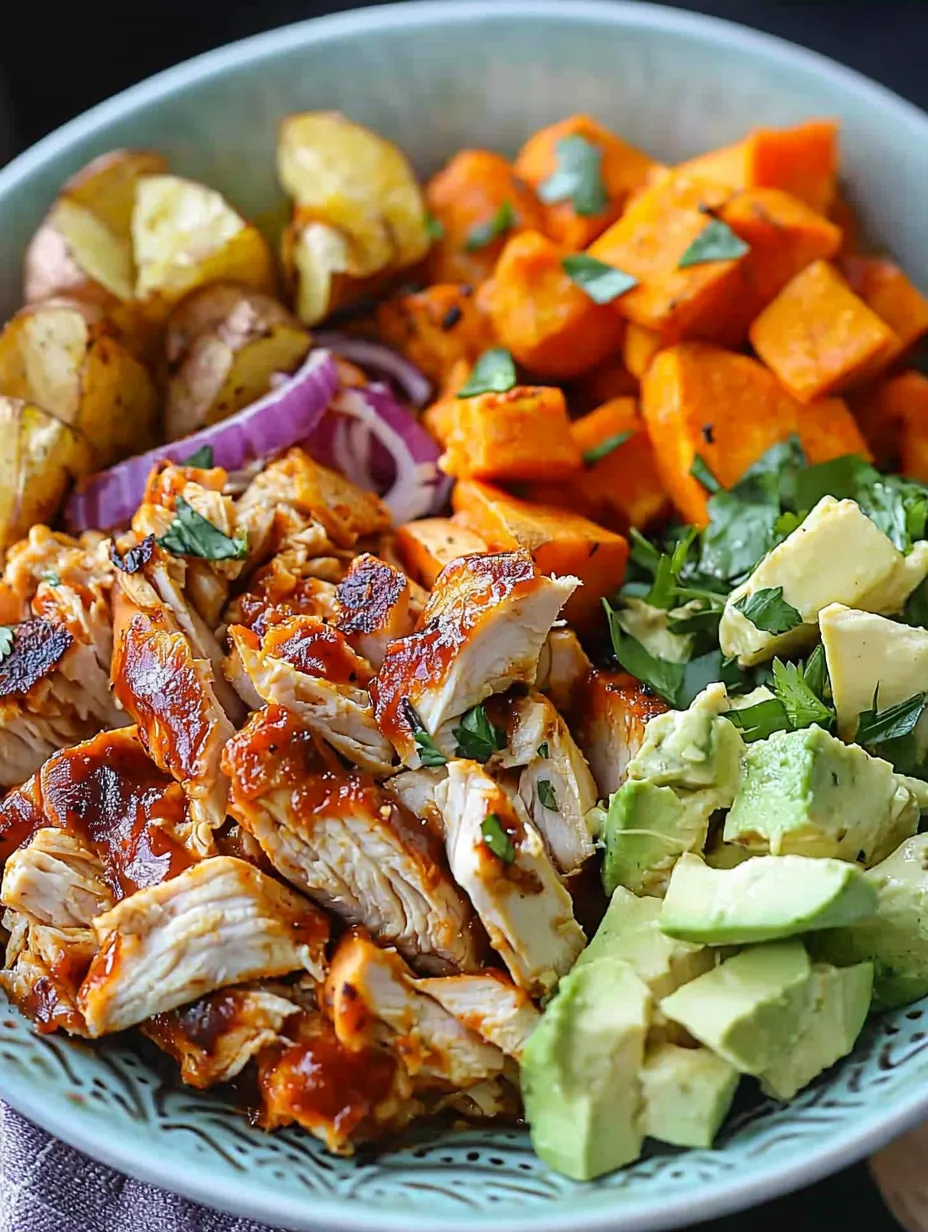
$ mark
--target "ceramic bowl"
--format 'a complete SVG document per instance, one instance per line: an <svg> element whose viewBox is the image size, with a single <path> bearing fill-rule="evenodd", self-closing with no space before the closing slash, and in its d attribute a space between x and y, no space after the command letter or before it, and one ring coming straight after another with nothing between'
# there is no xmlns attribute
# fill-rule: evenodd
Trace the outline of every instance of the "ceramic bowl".
<svg viewBox="0 0 928 1232"><path fill-rule="evenodd" d="M92 156L119 145L162 149L173 167L217 187L248 215L270 219L281 204L274 173L275 124L283 114L300 109L337 108L399 142L425 174L461 146L489 146L512 152L535 128L575 111L588 111L668 162L735 139L751 124L784 124L811 115L837 115L844 121L844 171L851 197L874 236L896 253L915 280L928 287L928 233L923 216L928 177L928 117L882 88L812 53L723 22L645 4L552 0L467 0L378 7L299 24L231 46L179 66L105 103L47 138L0 172L0 309L5 317L19 305L21 259L26 242L64 179ZM427 1136L381 1156L332 1159L307 1134L254 1132L219 1098L166 1083L137 1050L118 1042L94 1050L65 1039L36 1037L14 1010L0 1010L0 1096L59 1137L127 1173L223 1209L286 1228L341 1232L582 1232L669 1227L715 1216L808 1183L872 1151L928 1113L928 1000L870 1023L852 1056L785 1106L757 1102L735 1113L712 1151L658 1151L597 1184L577 1185L551 1173L535 1158L522 1131L483 1129Z"/></svg>

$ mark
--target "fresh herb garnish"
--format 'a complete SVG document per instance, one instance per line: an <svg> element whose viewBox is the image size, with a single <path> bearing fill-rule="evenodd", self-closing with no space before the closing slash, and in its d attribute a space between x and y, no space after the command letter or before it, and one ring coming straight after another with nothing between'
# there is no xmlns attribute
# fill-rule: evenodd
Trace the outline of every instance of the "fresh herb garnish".
<svg viewBox="0 0 928 1232"><path fill-rule="evenodd" d="M538 745L536 752L541 759L549 759L549 745L547 741L545 741Z"/></svg>
<svg viewBox="0 0 928 1232"><path fill-rule="evenodd" d="M14 642L15 628L12 626L0 626L0 662L6 659L12 653Z"/></svg>
<svg viewBox="0 0 928 1232"><path fill-rule="evenodd" d="M660 555L654 569L654 581L644 600L652 606L668 610L676 605L678 598L678 584L681 572L685 566L688 554L697 534L696 528L690 528L686 535L675 544L672 553Z"/></svg>
<svg viewBox="0 0 928 1232"><path fill-rule="evenodd" d="M650 688L671 706L677 708L683 687L685 664L657 658L636 639L622 630L615 611L604 598L603 604L606 614L614 653L620 665L628 672Z"/></svg>
<svg viewBox="0 0 928 1232"><path fill-rule="evenodd" d="M495 855L505 863L510 864L514 862L515 856L515 848L511 838L504 828L498 814L490 813L483 820L481 824L481 832L484 845Z"/></svg>
<svg viewBox="0 0 928 1232"><path fill-rule="evenodd" d="M739 729L745 742L749 742L765 739L776 731L791 730L792 726L783 703L778 698L768 698L748 707L728 711L726 717Z"/></svg>
<svg viewBox="0 0 928 1232"><path fill-rule="evenodd" d="M445 230L443 224L430 211L426 210L423 219L423 224L426 231L430 238L435 241L443 239L445 234Z"/></svg>
<svg viewBox="0 0 928 1232"><path fill-rule="evenodd" d="M686 268L709 261L733 259L743 256L750 250L749 245L733 232L731 228L719 218L711 217L700 234L692 241L678 261L678 268Z"/></svg>
<svg viewBox="0 0 928 1232"><path fill-rule="evenodd" d="M556 171L538 187L538 195L545 204L555 204L570 200L576 213L581 216L592 216L602 212L610 201L602 176L603 150L578 134L561 138L556 145Z"/></svg>
<svg viewBox="0 0 928 1232"><path fill-rule="evenodd" d="M902 622L913 627L928 628L928 577L916 588L909 597L901 615Z"/></svg>
<svg viewBox="0 0 928 1232"><path fill-rule="evenodd" d="M638 285L638 278L585 254L572 254L562 258L562 267L573 283L579 287L594 303L602 304L610 303Z"/></svg>
<svg viewBox="0 0 928 1232"><path fill-rule="evenodd" d="M615 434L582 453L582 459L585 465L590 466L610 455L630 438L634 434L630 429Z"/></svg>
<svg viewBox="0 0 928 1232"><path fill-rule="evenodd" d="M484 763L496 752L506 748L506 733L490 721L482 704L478 704L466 712L461 719L460 725L451 730L458 743L455 755L461 757Z"/></svg>
<svg viewBox="0 0 928 1232"><path fill-rule="evenodd" d="M883 475L858 455L847 455L804 469L796 478L795 508L810 509L825 495L856 501L862 510L890 539L899 551L908 553L916 541L925 538L928 518L928 487L897 475Z"/></svg>
<svg viewBox="0 0 928 1232"><path fill-rule="evenodd" d="M557 812L560 811L555 791L550 780L544 779L537 780L537 791L539 800L543 807L549 810Z"/></svg>
<svg viewBox="0 0 928 1232"><path fill-rule="evenodd" d="M774 634L783 634L803 624L801 613L783 598L783 587L779 587L763 588L736 601L733 606L745 616L757 629Z"/></svg>
<svg viewBox="0 0 928 1232"><path fill-rule="evenodd" d="M792 728L798 729L816 725L830 731L834 727L835 713L814 690L802 666L794 663L786 663L776 658L773 662L773 688L777 698L782 703ZM816 667L815 675L818 680L818 671Z"/></svg>
<svg viewBox="0 0 928 1232"><path fill-rule="evenodd" d="M61 578L57 571L53 570L46 570L40 574L40 580L48 584L53 587L57 587L61 585Z"/></svg>
<svg viewBox="0 0 928 1232"><path fill-rule="evenodd" d="M196 450L180 464L183 466L192 468L207 469L213 468L214 463L214 451L212 446L208 445L203 445Z"/></svg>
<svg viewBox="0 0 928 1232"><path fill-rule="evenodd" d="M871 710L860 712L858 728L855 739L858 744L870 747L906 736L914 730L928 702L928 694L921 692L914 694L907 699L883 710L879 711L879 683L874 692Z"/></svg>
<svg viewBox="0 0 928 1232"><path fill-rule="evenodd" d="M465 398L489 392L505 393L517 384L516 368L511 354L503 348L492 348L481 355L475 364L468 380L457 392L457 398Z"/></svg>
<svg viewBox="0 0 928 1232"><path fill-rule="evenodd" d="M710 494L718 493L721 489L721 485L701 456L697 454L694 459L689 472L703 487Z"/></svg>
<svg viewBox="0 0 928 1232"><path fill-rule="evenodd" d="M508 200L504 200L490 219L471 228L466 241L466 251L471 252L479 250L489 245L512 229L516 224L516 216L512 203Z"/></svg>
<svg viewBox="0 0 928 1232"><path fill-rule="evenodd" d="M432 737L427 731L420 717L408 699L404 699L403 708L407 722L412 732L415 745L418 751L421 764L426 767L432 768L447 765L447 759L437 746Z"/></svg>
<svg viewBox="0 0 928 1232"><path fill-rule="evenodd" d="M192 556L209 560L244 559L247 555L247 537L232 538L202 516L186 500L178 496L175 501L175 520L164 535L157 540L158 544L173 555L182 556Z"/></svg>
<svg viewBox="0 0 928 1232"><path fill-rule="evenodd" d="M823 646L819 643L809 656L803 668L803 673L806 684L820 700L825 701L830 697L830 683L828 676L826 657Z"/></svg>

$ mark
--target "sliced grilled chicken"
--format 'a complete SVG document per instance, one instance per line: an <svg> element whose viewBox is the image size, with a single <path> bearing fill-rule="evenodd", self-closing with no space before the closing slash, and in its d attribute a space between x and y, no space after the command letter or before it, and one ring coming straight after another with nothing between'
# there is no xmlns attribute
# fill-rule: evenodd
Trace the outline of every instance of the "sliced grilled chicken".
<svg viewBox="0 0 928 1232"><path fill-rule="evenodd" d="M124 1029L223 987L304 969L320 980L324 974L324 952L328 937L328 921L305 899L248 864L230 857L218 856L196 864L167 882L139 891L93 921L99 950L81 987L78 1000L92 1038Z"/></svg>
<svg viewBox="0 0 928 1232"><path fill-rule="evenodd" d="M331 1022L319 1012L308 1011L286 1023L287 1042L266 1049L258 1058L258 1084L264 1102L259 1122L266 1130L296 1123L322 1141L330 1152L351 1156L357 1144L400 1131L426 1109L413 1095L411 1080L402 1063L389 1050L375 1046L354 1052L340 1043Z"/></svg>
<svg viewBox="0 0 928 1232"><path fill-rule="evenodd" d="M584 933L574 917L571 899L554 868L540 835L528 817L520 799L507 793L478 763L458 760L448 763L448 778L437 788L436 797L445 821L447 850L453 877L469 896L490 937L491 944L504 961L517 985L533 996L545 994L568 971L585 945Z"/></svg>
<svg viewBox="0 0 928 1232"><path fill-rule="evenodd" d="M607 799L623 783L628 762L638 753L644 738L644 730L649 719L667 710L667 706L655 695L630 674L593 669L577 692L575 702L571 709L573 732L590 765L600 798Z"/></svg>
<svg viewBox="0 0 928 1232"><path fill-rule="evenodd" d="M444 822L436 800L436 789L446 776L446 770L442 768L422 768L415 770L405 770L389 778L384 785L384 790L416 817L427 823L432 833L444 837Z"/></svg>
<svg viewBox="0 0 928 1232"><path fill-rule="evenodd" d="M6 968L0 972L0 986L12 1001L32 1022L39 1034L50 1033L60 1029L74 1035L87 1036L86 1024L78 1004L78 990L96 952L96 937L91 929L78 927L59 928L39 923L24 914L8 910L3 917L3 925L10 935L6 956Z"/></svg>
<svg viewBox="0 0 928 1232"><path fill-rule="evenodd" d="M423 971L473 970L479 965L479 943L469 902L451 878L440 838L365 774L332 773L321 760L310 729L292 712L276 706L256 714L226 747L223 764L232 781L230 810L243 827L256 838L278 872L349 923L362 925L378 939L394 945Z"/></svg>
<svg viewBox="0 0 928 1232"><path fill-rule="evenodd" d="M390 644L383 663L371 687L377 724L406 764L414 768L420 764L420 749L415 738L417 730L431 737L446 756L453 755L454 739L445 730L451 721L495 692L502 692L514 683L534 683L541 649L559 610L579 583L574 577L549 578L538 573L527 551L454 559L440 574L415 632Z"/></svg>
<svg viewBox="0 0 928 1232"><path fill-rule="evenodd" d="M36 773L19 787L10 791L0 799L0 865L4 864L12 853L38 830L47 824L42 808L39 777Z"/></svg>
<svg viewBox="0 0 928 1232"><path fill-rule="evenodd" d="M64 929L89 926L94 917L113 907L114 893L107 882L103 862L94 847L80 835L65 829L43 827L9 858L4 869L0 894L3 906L21 913L42 924Z"/></svg>
<svg viewBox="0 0 928 1232"><path fill-rule="evenodd" d="M86 532L78 539L51 531L47 526L37 525L31 528L27 537L9 549L1 582L3 602L0 624L14 624L26 619L32 614L31 603L41 583L60 585L105 596L112 584L114 569L109 556L109 540L98 532Z"/></svg>
<svg viewBox="0 0 928 1232"><path fill-rule="evenodd" d="M548 635L541 652L535 686L537 690L547 694L557 709L567 715L571 714L578 693L593 665L585 652L575 632L567 626L557 624Z"/></svg>
<svg viewBox="0 0 928 1232"><path fill-rule="evenodd" d="M156 764L181 784L190 803L196 849L205 855L212 851L212 835L225 821L228 781L220 767L222 749L235 730L218 702L213 686L212 671L207 660L195 659L186 636L170 628L164 614L148 615L118 601L116 642L112 665L113 692L138 726L140 739Z"/></svg>
<svg viewBox="0 0 928 1232"><path fill-rule="evenodd" d="M518 1085L518 1072L479 1083L463 1091L449 1093L431 1110L437 1113L446 1111L456 1113L470 1121L491 1120L504 1120L516 1123L522 1119L523 1107Z"/></svg>
<svg viewBox="0 0 928 1232"><path fill-rule="evenodd" d="M394 1049L418 1085L436 1085L463 1089L502 1072L505 1062L504 1054L461 1023L435 1000L417 989L412 972L395 951L380 948L358 931L352 931L341 940L322 991L322 1007L332 1020L340 1043L352 1050L378 1044Z"/></svg>
<svg viewBox="0 0 928 1232"><path fill-rule="evenodd" d="M213 993L187 1006L157 1015L140 1025L141 1032L178 1063L183 1081L194 1088L205 1089L236 1077L262 1050L278 1042L287 1020L301 1012L299 1005L263 987L227 989Z"/></svg>
<svg viewBox="0 0 928 1232"><path fill-rule="evenodd" d="M540 1019L540 1013L525 993L500 972L489 970L478 973L440 978L419 979L416 987L436 1000L462 1024L515 1060L519 1060L526 1041Z"/></svg>
<svg viewBox="0 0 928 1232"><path fill-rule="evenodd" d="M522 767L518 788L521 799L542 836L559 870L566 874L575 873L594 852L593 836L587 816L596 803L597 789L588 765L552 701L539 692L523 696L509 695L494 702L491 713L506 734L506 748L494 758L505 768Z"/></svg>
<svg viewBox="0 0 928 1232"><path fill-rule="evenodd" d="M412 632L415 621L410 604L410 583L404 572L367 552L354 559L337 592L338 607L335 623L358 653L377 668L382 665L388 643Z"/></svg>
<svg viewBox="0 0 928 1232"><path fill-rule="evenodd" d="M244 671L261 700L295 711L302 721L348 760L376 776L390 774L393 764L393 748L376 727L369 694L370 665L353 651L342 633L317 618L298 616L269 626L261 639L254 632L235 625L228 631L233 647L228 672Z"/></svg>
<svg viewBox="0 0 928 1232"><path fill-rule="evenodd" d="M338 612L337 588L333 583L295 571L291 553L281 553L255 572L250 579L248 589L230 601L223 615L225 625L241 625L260 634L271 620L293 615L309 615L333 622Z"/></svg>

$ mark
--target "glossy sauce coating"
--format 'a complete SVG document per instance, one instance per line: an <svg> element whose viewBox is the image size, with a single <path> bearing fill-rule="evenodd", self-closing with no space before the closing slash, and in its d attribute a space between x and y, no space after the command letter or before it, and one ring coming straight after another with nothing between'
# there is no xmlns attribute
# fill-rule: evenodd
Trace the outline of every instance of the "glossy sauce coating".
<svg viewBox="0 0 928 1232"><path fill-rule="evenodd" d="M269 626L261 642L263 652L281 659L308 675L324 679L334 684L364 688L370 680L370 672L366 662L357 655L339 630L314 617L293 617L280 623Z"/></svg>

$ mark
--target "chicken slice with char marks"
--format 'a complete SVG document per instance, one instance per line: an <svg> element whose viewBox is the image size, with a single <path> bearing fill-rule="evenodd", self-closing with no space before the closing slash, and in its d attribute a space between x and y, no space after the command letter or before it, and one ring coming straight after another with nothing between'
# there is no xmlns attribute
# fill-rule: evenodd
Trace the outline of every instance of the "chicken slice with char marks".
<svg viewBox="0 0 928 1232"><path fill-rule="evenodd" d="M441 840L426 823L418 820L368 775L332 771L321 757L312 731L292 712L273 706L255 715L226 747L223 764L232 781L230 810L243 827L256 838L278 872L347 922L362 925L382 942L393 944L423 971L471 970L479 966L479 939L470 905L451 878Z"/></svg>
<svg viewBox="0 0 928 1232"><path fill-rule="evenodd" d="M294 615L315 616L330 622L334 621L338 610L336 586L332 583L294 571L293 562L287 559L288 554L280 554L250 577L248 589L231 600L222 616L226 625L240 625L261 634L268 623Z"/></svg>
<svg viewBox="0 0 928 1232"><path fill-rule="evenodd" d="M569 969L585 946L585 934L575 919L571 899L520 799L511 795L475 762L458 760L448 763L448 778L437 788L437 800L445 821L446 843L452 875L469 897L488 934L492 945L508 968L516 984L534 997L547 993Z"/></svg>
<svg viewBox="0 0 928 1232"><path fill-rule="evenodd" d="M421 763L414 735L418 723L447 756L453 755L455 742L448 729L451 721L496 692L502 692L515 683L533 684L542 647L559 610L579 583L575 577L550 578L537 572L527 551L459 558L448 564L439 576L415 632L390 644L371 689L377 723L406 764L414 768Z"/></svg>
<svg viewBox="0 0 928 1232"><path fill-rule="evenodd" d="M269 626L260 639L255 632L236 626L228 630L233 647L227 669L231 677L241 670L248 678L260 700L294 711L308 728L332 745L337 752L362 769L380 776L392 773L394 750L376 726L367 686L371 675L370 665L353 651L342 633L315 617L291 617Z"/></svg>
<svg viewBox="0 0 928 1232"><path fill-rule="evenodd" d="M357 652L377 668L381 667L388 643L412 632L415 623L410 604L410 585L405 573L369 553L363 553L354 559L337 592L338 605L335 623Z"/></svg>
<svg viewBox="0 0 928 1232"><path fill-rule="evenodd" d="M84 1036L88 1034L83 1014L78 1003L79 988L96 953L96 937L91 929L79 927L60 928L39 923L16 911L6 911L2 924L10 935L6 953L6 968L0 972L0 986L10 999L32 1023L37 1033L46 1034L61 1030L73 1035Z"/></svg>
<svg viewBox="0 0 928 1232"><path fill-rule="evenodd" d="M93 918L112 907L115 900L111 886L107 883L103 863L97 850L82 836L72 831L51 827L37 829L28 842L10 856L5 866L0 887L0 902L8 909L27 915L39 923L63 929L89 926Z"/></svg>
<svg viewBox="0 0 928 1232"><path fill-rule="evenodd" d="M162 884L139 891L92 921L99 948L77 997L91 1038L126 1028L224 987L303 969L322 980L329 929L327 918L305 899L250 865L230 857L219 856L200 862Z"/></svg>
<svg viewBox="0 0 928 1232"><path fill-rule="evenodd" d="M42 808L39 778L38 774L34 774L19 787L12 790L0 799L0 865L4 864L13 852L39 829L47 824Z"/></svg>
<svg viewBox="0 0 928 1232"><path fill-rule="evenodd" d="M575 873L594 853L594 841L588 817L597 800L596 785L586 761L573 739L564 720L547 697L534 692L524 696L509 695L494 700L487 713L506 732L506 747L494 756L494 761L506 768L521 768L518 787L520 797L535 825L544 839L558 869L565 874Z"/></svg>
<svg viewBox="0 0 928 1232"><path fill-rule="evenodd" d="M189 1005L159 1014L141 1024L142 1033L178 1063L184 1084L203 1089L232 1080L264 1049L277 1043L288 1019L302 1012L299 1005L265 987L226 989L212 993Z"/></svg>
<svg viewBox="0 0 928 1232"><path fill-rule="evenodd" d="M501 972L487 969L479 973L417 980L416 987L437 1001L462 1024L515 1060L519 1060L526 1041L542 1016L528 996Z"/></svg>
<svg viewBox="0 0 928 1232"><path fill-rule="evenodd" d="M616 791L624 780L628 764L641 748L647 723L653 717L668 710L666 704L636 679L627 673L593 669L579 688L569 716L574 735L592 770L600 798L607 799Z"/></svg>
<svg viewBox="0 0 928 1232"><path fill-rule="evenodd" d="M186 636L170 627L164 613L150 614L139 611L118 592L115 607L117 619L112 675L114 695L138 725L140 738L156 765L181 784L190 803L194 843L203 855L211 853L213 832L225 822L229 782L220 767L222 748L235 731L216 697L209 661L195 658Z"/></svg>
<svg viewBox="0 0 928 1232"><path fill-rule="evenodd" d="M418 989L411 971L396 951L380 948L356 929L340 940L322 991L322 1007L332 1020L339 1040L345 1047L362 1049L376 1043L394 1050L418 1086L465 1088L501 1073L506 1063L503 1052L463 1025L438 1002Z"/></svg>

